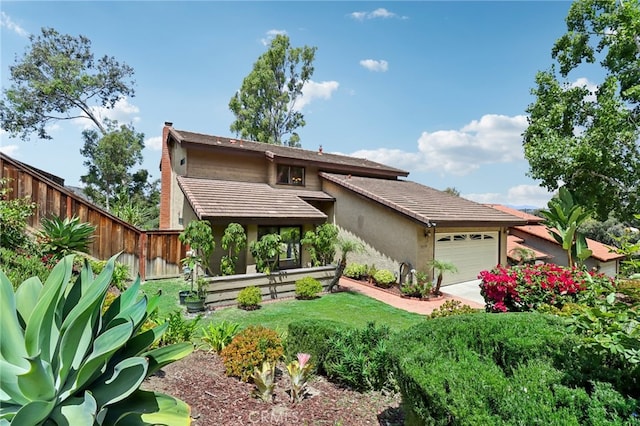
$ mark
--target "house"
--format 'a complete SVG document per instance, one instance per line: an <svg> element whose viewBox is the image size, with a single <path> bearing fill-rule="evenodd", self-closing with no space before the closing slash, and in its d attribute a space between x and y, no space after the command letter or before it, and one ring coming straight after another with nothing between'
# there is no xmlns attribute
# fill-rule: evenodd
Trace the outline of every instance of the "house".
<svg viewBox="0 0 640 426"><path fill-rule="evenodd" d="M526 224L510 227L507 239L507 254L512 262L517 263L522 260L522 254L526 251L536 262L551 263L567 267L568 261L566 252L561 246L550 234L546 226L542 223L545 219L502 205L490 205L496 210L514 215L526 220ZM612 247L591 239L586 238L587 244L592 253L590 257L584 261L587 268L593 268L611 277L615 277L619 271L619 261L625 257L615 252Z"/></svg>
<svg viewBox="0 0 640 426"><path fill-rule="evenodd" d="M313 151L177 130L169 123L165 123L162 139L160 229L178 229L193 219L208 220L212 224L215 240L219 242L228 223L237 222L244 226L250 242L268 233L279 233L287 242L287 250L281 253L279 263L281 269L305 266L311 261L300 245L299 237L316 225L327 222L336 224L343 236L361 241L366 248L366 254L349 259L392 270L402 275L412 268L428 272L428 261L435 259L453 262L459 272L445 277L444 285L475 279L480 271L507 262L507 228L526 223L525 219L406 180L409 172L360 158L326 153L321 149ZM254 271L256 265L247 249L240 257L236 272ZM222 250L217 246L211 264L218 265Z"/></svg>

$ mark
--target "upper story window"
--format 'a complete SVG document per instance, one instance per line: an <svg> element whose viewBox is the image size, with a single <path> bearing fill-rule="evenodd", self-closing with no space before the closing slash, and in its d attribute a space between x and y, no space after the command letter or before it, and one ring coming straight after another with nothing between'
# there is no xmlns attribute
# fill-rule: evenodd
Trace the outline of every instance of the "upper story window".
<svg viewBox="0 0 640 426"><path fill-rule="evenodd" d="M304 186L304 179L305 171L304 167L297 166L277 165L277 184L284 184L291 185Z"/></svg>

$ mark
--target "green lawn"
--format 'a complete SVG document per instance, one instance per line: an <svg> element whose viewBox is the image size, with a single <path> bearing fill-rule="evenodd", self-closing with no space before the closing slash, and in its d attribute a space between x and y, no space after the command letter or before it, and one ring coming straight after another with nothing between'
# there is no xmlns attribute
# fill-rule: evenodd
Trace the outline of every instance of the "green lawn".
<svg viewBox="0 0 640 426"><path fill-rule="evenodd" d="M320 298L313 300L289 300L263 304L260 309L253 311L246 311L233 307L218 308L207 318L203 319L203 323L210 321L216 322L225 320L238 323L243 327L254 324L259 324L273 329L286 330L288 323L300 319L328 319L359 327L365 326L369 322L374 321L379 324L385 324L394 329L403 329L425 320L423 316L395 308L381 302L358 293L339 292L341 293L323 294ZM185 309L178 304L178 291L188 288L180 279L151 281L145 283L142 288L148 294L153 294L162 288L162 294L159 306L160 317L164 315L177 309Z"/></svg>

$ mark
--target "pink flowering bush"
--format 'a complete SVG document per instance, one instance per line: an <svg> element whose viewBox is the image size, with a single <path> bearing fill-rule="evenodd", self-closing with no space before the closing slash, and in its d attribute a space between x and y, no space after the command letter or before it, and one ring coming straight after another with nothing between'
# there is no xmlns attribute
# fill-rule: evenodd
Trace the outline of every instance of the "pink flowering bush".
<svg viewBox="0 0 640 426"><path fill-rule="evenodd" d="M595 285L612 287L613 283L611 279L605 275L574 267L569 268L551 264L539 264L508 267L498 266L490 271L482 271L477 278L482 280L480 286L488 311L497 312L509 312L532 311L543 305L548 305L560 308L567 303L588 303L591 288Z"/></svg>

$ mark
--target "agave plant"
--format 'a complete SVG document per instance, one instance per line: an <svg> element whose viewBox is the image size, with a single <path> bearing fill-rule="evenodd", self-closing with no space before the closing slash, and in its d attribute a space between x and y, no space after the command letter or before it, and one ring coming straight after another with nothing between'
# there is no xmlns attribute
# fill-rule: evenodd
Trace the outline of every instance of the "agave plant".
<svg viewBox="0 0 640 426"><path fill-rule="evenodd" d="M49 218L43 218L41 222L42 228L40 236L44 242L44 248L46 252L52 253L61 257L68 254L73 251L87 252L95 231L95 226L89 223L83 222L77 217L63 219L56 216Z"/></svg>
<svg viewBox="0 0 640 426"><path fill-rule="evenodd" d="M104 425L155 424L188 425L190 421L188 405L170 396L138 389L143 380L164 366L189 354L194 348L188 343L149 349L164 333L168 323L142 332L141 327L158 303L158 297L138 297L140 285L139 278L102 313L102 307L114 268L115 258L110 259L101 273L95 277L87 261L77 279L72 279L73 254L58 262L43 285L37 277L28 278L15 291L5 274L0 270L0 322L3 328L0 343L0 425Z"/></svg>

